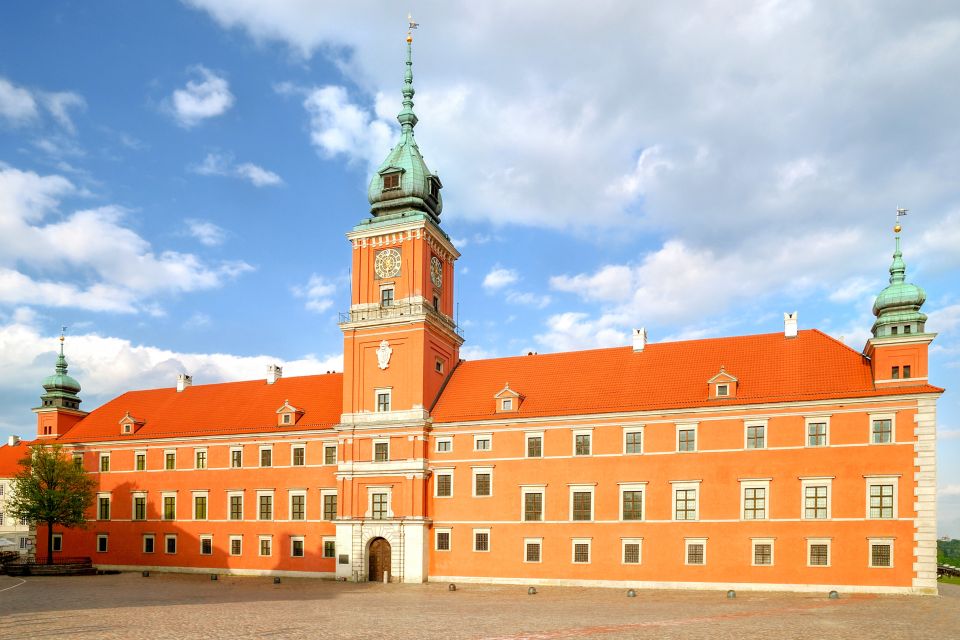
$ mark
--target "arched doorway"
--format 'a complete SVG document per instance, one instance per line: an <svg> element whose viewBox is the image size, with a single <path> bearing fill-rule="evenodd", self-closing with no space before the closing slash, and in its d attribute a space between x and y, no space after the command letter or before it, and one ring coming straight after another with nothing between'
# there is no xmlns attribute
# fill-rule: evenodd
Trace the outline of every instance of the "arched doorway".
<svg viewBox="0 0 960 640"><path fill-rule="evenodd" d="M391 545L386 539L379 537L372 540L369 547L368 556L368 581L383 581L384 572L386 572L389 582L391 567Z"/></svg>

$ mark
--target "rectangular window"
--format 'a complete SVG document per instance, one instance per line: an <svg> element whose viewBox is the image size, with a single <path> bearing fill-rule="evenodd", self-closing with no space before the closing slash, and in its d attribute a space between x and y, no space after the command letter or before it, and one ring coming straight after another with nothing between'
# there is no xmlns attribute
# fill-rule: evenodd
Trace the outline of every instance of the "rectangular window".
<svg viewBox="0 0 960 640"><path fill-rule="evenodd" d="M151 534L147 535L144 535L142 541L143 539L142 547L143 553L151 553L151 554L155 552L155 536Z"/></svg>
<svg viewBox="0 0 960 640"><path fill-rule="evenodd" d="M207 469L207 450L195 450L195 469Z"/></svg>
<svg viewBox="0 0 960 640"><path fill-rule="evenodd" d="M272 555L272 538L264 536L259 538L259 555L263 557L268 557Z"/></svg>
<svg viewBox="0 0 960 640"><path fill-rule="evenodd" d="M633 520L635 521L642 520L643 510L643 490L624 490L622 493L622 504L623 520Z"/></svg>
<svg viewBox="0 0 960 640"><path fill-rule="evenodd" d="M135 456L135 469L138 471L142 471L146 469L146 452L138 452Z"/></svg>
<svg viewBox="0 0 960 640"><path fill-rule="evenodd" d="M871 443L876 444L887 444L893 442L893 423L892 419L873 419L871 430Z"/></svg>
<svg viewBox="0 0 960 640"><path fill-rule="evenodd" d="M490 549L490 534L489 530L480 530L474 529L474 546L473 550L476 552L488 552Z"/></svg>
<svg viewBox="0 0 960 640"><path fill-rule="evenodd" d="M900 377L900 367L898 366L893 366L892 369L891 374L891 378L894 379L899 379Z"/></svg>
<svg viewBox="0 0 960 640"><path fill-rule="evenodd" d="M133 500L133 520L146 520L146 496L135 496Z"/></svg>
<svg viewBox="0 0 960 640"><path fill-rule="evenodd" d="M331 521L336 519L337 515L337 508L338 496L335 494L323 494L323 519Z"/></svg>
<svg viewBox="0 0 960 640"><path fill-rule="evenodd" d="M176 468L176 456L175 452L169 451L165 453L165 470L172 470Z"/></svg>
<svg viewBox="0 0 960 640"><path fill-rule="evenodd" d="M772 540L753 540L753 566L773 566L773 544Z"/></svg>
<svg viewBox="0 0 960 640"><path fill-rule="evenodd" d="M716 384L716 397L725 397L729 395L729 384Z"/></svg>
<svg viewBox="0 0 960 640"><path fill-rule="evenodd" d="M260 448L260 467L272 467L272 449L268 447L266 448Z"/></svg>
<svg viewBox="0 0 960 640"><path fill-rule="evenodd" d="M543 434L528 434L526 437L526 457L531 458L539 458L543 457Z"/></svg>
<svg viewBox="0 0 960 640"><path fill-rule="evenodd" d="M243 456L243 452L242 448L232 448L230 452L231 468L240 468L243 466L242 461Z"/></svg>
<svg viewBox="0 0 960 640"><path fill-rule="evenodd" d="M391 409L391 392L388 390L380 390L376 392L376 412L389 412Z"/></svg>
<svg viewBox="0 0 960 640"><path fill-rule="evenodd" d="M437 551L449 551L451 547L451 542L450 538L451 532L448 530L437 530L435 536L435 546Z"/></svg>
<svg viewBox="0 0 960 640"><path fill-rule="evenodd" d="M243 494L239 495L229 495L229 520L243 520Z"/></svg>
<svg viewBox="0 0 960 640"><path fill-rule="evenodd" d="M242 555L242 537L238 536L230 536L230 556L238 556Z"/></svg>
<svg viewBox="0 0 960 640"><path fill-rule="evenodd" d="M474 474L475 486L475 490L474 495L478 497L486 497L492 495L491 480L491 472L478 472Z"/></svg>
<svg viewBox="0 0 960 640"><path fill-rule="evenodd" d="M807 423L807 446L812 447L825 446L828 444L827 435L827 423L823 421L813 421Z"/></svg>
<svg viewBox="0 0 960 640"><path fill-rule="evenodd" d="M323 558L336 558L336 545L335 540L324 539L323 544Z"/></svg>
<svg viewBox="0 0 960 640"><path fill-rule="evenodd" d="M163 496L163 504L164 508L163 515L164 520L176 520L176 496Z"/></svg>
<svg viewBox="0 0 960 640"><path fill-rule="evenodd" d="M767 511L766 506L766 488L762 487L743 487L744 494L743 499L744 503L743 512L743 519L748 520L765 519Z"/></svg>
<svg viewBox="0 0 960 640"><path fill-rule="evenodd" d="M808 542L808 566L829 566L830 559L829 556L829 548L830 546L828 542L812 542Z"/></svg>
<svg viewBox="0 0 960 640"><path fill-rule="evenodd" d="M335 465L336 463L337 449L335 445L325 445L324 448L324 465Z"/></svg>
<svg viewBox="0 0 960 640"><path fill-rule="evenodd" d="M641 542L638 540L624 540L622 543L622 560L623 564L641 564Z"/></svg>
<svg viewBox="0 0 960 640"><path fill-rule="evenodd" d="M436 452L441 453L446 453L452 451L452 438L438 438L436 441Z"/></svg>
<svg viewBox="0 0 960 640"><path fill-rule="evenodd" d="M290 520L305 520L305 506L306 496L301 494L292 494L290 500L291 500L290 511Z"/></svg>
<svg viewBox="0 0 960 640"><path fill-rule="evenodd" d="M689 452L696 451L696 429L692 428L678 428L677 433L677 451L684 452Z"/></svg>
<svg viewBox="0 0 960 640"><path fill-rule="evenodd" d="M766 447L765 436L766 425L748 425L746 428L746 449L762 449Z"/></svg>
<svg viewBox="0 0 960 640"><path fill-rule="evenodd" d="M207 495L194 495L194 520L207 520Z"/></svg>
<svg viewBox="0 0 960 640"><path fill-rule="evenodd" d="M492 436L488 434L484 435L474 435L474 451L487 451L491 450L492 446Z"/></svg>
<svg viewBox="0 0 960 640"><path fill-rule="evenodd" d="M291 537L291 557L304 557L304 541L303 537Z"/></svg>
<svg viewBox="0 0 960 640"><path fill-rule="evenodd" d="M544 495L542 491L528 491L524 493L524 521L543 521L543 503Z"/></svg>
<svg viewBox="0 0 960 640"><path fill-rule="evenodd" d="M501 400L501 411L512 411L512 407L513 399L511 398L506 398Z"/></svg>
<svg viewBox="0 0 960 640"><path fill-rule="evenodd" d="M384 462L389 460L389 442L374 442L374 461L379 462Z"/></svg>
<svg viewBox="0 0 960 640"><path fill-rule="evenodd" d="M208 536L201 536L200 539L200 555L212 555L213 551L213 544L212 537Z"/></svg>
<svg viewBox="0 0 960 640"><path fill-rule="evenodd" d="M53 552L62 552L62 534L54 534L52 542Z"/></svg>
<svg viewBox="0 0 960 640"><path fill-rule="evenodd" d="M98 520L110 520L110 497L98 497Z"/></svg>
<svg viewBox="0 0 960 640"><path fill-rule="evenodd" d="M829 489L828 485L808 485L804 487L804 519L827 519L829 516Z"/></svg>
<svg viewBox="0 0 960 640"><path fill-rule="evenodd" d="M590 563L590 557L591 545L589 541L585 540L575 540L573 542L573 554L572 561L573 563L582 564Z"/></svg>
<svg viewBox="0 0 960 640"><path fill-rule="evenodd" d="M385 287L381 289L381 293L380 304L385 307L393 306L394 300L394 288L390 287Z"/></svg>
<svg viewBox="0 0 960 640"><path fill-rule="evenodd" d="M675 508L675 520L697 520L697 490L693 488L674 488Z"/></svg>
<svg viewBox="0 0 960 640"><path fill-rule="evenodd" d="M869 566L873 568L888 568L893 566L892 547L892 542L885 541L879 542L870 541L870 562Z"/></svg>
<svg viewBox="0 0 960 640"><path fill-rule="evenodd" d="M169 534L165 536L165 553L170 554L176 554L177 550L177 538L175 534Z"/></svg>
<svg viewBox="0 0 960 640"><path fill-rule="evenodd" d="M643 437L642 431L627 431L624 435L624 454L639 454L643 453L642 443Z"/></svg>
<svg viewBox="0 0 960 640"><path fill-rule="evenodd" d="M305 446L293 446L292 449L292 466L305 466Z"/></svg>
<svg viewBox="0 0 960 640"><path fill-rule="evenodd" d="M102 553L106 553L108 549L108 538L107 534L98 534L97 537L97 552Z"/></svg>
<svg viewBox="0 0 960 640"><path fill-rule="evenodd" d="M895 488L893 484L869 484L869 517L872 519L890 519L894 518L894 502Z"/></svg>
<svg viewBox="0 0 960 640"><path fill-rule="evenodd" d="M448 473L436 474L436 497L452 497L452 473Z"/></svg>
<svg viewBox="0 0 960 640"><path fill-rule="evenodd" d="M542 544L540 540L525 540L524 545L525 546L524 561L530 563L541 563L541 558Z"/></svg>
<svg viewBox="0 0 960 640"><path fill-rule="evenodd" d="M399 188L400 184L400 173L389 173L391 174L384 175L382 179L383 181L383 190L394 189Z"/></svg>
<svg viewBox="0 0 960 640"><path fill-rule="evenodd" d="M689 539L686 543L686 565L706 565L706 556L705 552L706 546L706 540L691 541Z"/></svg>
<svg viewBox="0 0 960 640"><path fill-rule="evenodd" d="M100 472L108 472L110 469L110 454L101 454L99 459L100 461Z"/></svg>
<svg viewBox="0 0 960 640"><path fill-rule="evenodd" d="M592 492L588 491L574 491L572 495L573 506L572 513L572 520L577 521L587 521L592 520Z"/></svg>
<svg viewBox="0 0 960 640"><path fill-rule="evenodd" d="M259 508L258 511L258 520L273 520L273 495L258 495L258 501Z"/></svg>
<svg viewBox="0 0 960 640"><path fill-rule="evenodd" d="M79 468L83 468L83 455L81 454L76 454L73 456L73 460L75 467Z"/></svg>
<svg viewBox="0 0 960 640"><path fill-rule="evenodd" d="M907 379L911 378L911 366L909 365L904 365L903 368L903 376L906 380ZM905 327L905 329L909 329L909 327ZM905 333L909 333L909 331L905 331Z"/></svg>
<svg viewBox="0 0 960 640"><path fill-rule="evenodd" d="M372 519L386 519L388 516L388 494L384 493L372 493Z"/></svg>
<svg viewBox="0 0 960 640"><path fill-rule="evenodd" d="M584 433L582 434L575 434L574 437L575 438L574 455L579 456L587 456L591 455L591 438L592 434L588 433Z"/></svg>

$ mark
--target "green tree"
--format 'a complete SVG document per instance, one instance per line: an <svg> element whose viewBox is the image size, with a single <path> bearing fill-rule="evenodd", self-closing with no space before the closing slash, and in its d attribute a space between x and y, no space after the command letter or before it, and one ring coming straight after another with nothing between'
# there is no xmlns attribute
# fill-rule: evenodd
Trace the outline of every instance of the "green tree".
<svg viewBox="0 0 960 640"><path fill-rule="evenodd" d="M53 564L53 526L58 525L69 528L86 525L86 511L93 505L95 497L95 481L64 452L61 445L35 445L30 448L30 454L20 461L21 469L13 478L11 484L11 498L7 501L8 511L13 518L25 518L30 522L47 524L47 564Z"/></svg>

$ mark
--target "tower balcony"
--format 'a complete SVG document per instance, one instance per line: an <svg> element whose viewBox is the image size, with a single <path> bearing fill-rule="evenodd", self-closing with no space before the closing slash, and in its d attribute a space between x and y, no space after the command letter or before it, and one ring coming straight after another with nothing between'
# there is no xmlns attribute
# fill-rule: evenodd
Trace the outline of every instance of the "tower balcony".
<svg viewBox="0 0 960 640"><path fill-rule="evenodd" d="M402 320L414 317L429 317L437 321L442 325L462 338L464 337L462 329L450 318L438 310L431 304L423 300L406 301L402 300L388 305L358 305L346 312L339 312L339 322L342 328L352 325L374 324L380 321Z"/></svg>

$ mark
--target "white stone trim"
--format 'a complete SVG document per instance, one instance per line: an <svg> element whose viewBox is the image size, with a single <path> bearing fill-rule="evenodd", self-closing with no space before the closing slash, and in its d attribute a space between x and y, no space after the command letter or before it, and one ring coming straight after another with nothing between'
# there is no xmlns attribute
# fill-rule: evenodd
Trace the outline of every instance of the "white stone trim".
<svg viewBox="0 0 960 640"><path fill-rule="evenodd" d="M771 511L771 492L770 487L771 479L767 478L763 479L739 479L740 487L740 519L746 521L769 520ZM745 515L746 489L757 489L759 488L764 489L764 514L763 518L753 518L748 520Z"/></svg>
<svg viewBox="0 0 960 640"><path fill-rule="evenodd" d="M914 507L916 514L913 553L913 565L914 577L912 581L913 588L924 593L936 594L938 590L936 570L937 547L936 494L936 397L918 398L915 418L914 465L915 470Z"/></svg>
<svg viewBox="0 0 960 640"><path fill-rule="evenodd" d="M674 451L677 453L694 453L699 451L699 445L698 422L684 422L675 424L675 447ZM692 429L694 436L694 448L691 450L680 451L680 435L681 431L688 431Z"/></svg>
<svg viewBox="0 0 960 640"><path fill-rule="evenodd" d="M452 527L436 527L434 530L434 552L447 553L452 551L453 544ZM447 535L448 549L439 549L439 535L445 532Z"/></svg>
<svg viewBox="0 0 960 640"><path fill-rule="evenodd" d="M895 565L895 539L892 537L868 537L867 540L867 565L869 568L884 569L892 569ZM887 566L873 565L872 547L875 545L889 545L890 549L890 565Z"/></svg>
<svg viewBox="0 0 960 640"><path fill-rule="evenodd" d="M621 564L628 566L638 566L642 565L643 559L643 537L626 537L621 539ZM632 562L628 563L625 558L626 544L638 544L638 561L635 563Z"/></svg>
<svg viewBox="0 0 960 640"><path fill-rule="evenodd" d="M545 457L545 432L541 430L542 431L524 431L524 453L523 457L526 459L530 459L529 450L529 440L532 438L540 438L540 456L532 457L534 459L541 459Z"/></svg>
<svg viewBox="0 0 960 640"><path fill-rule="evenodd" d="M689 537L684 539L684 566L706 566L708 561L707 537L701 537L695 538ZM691 545L702 545L703 549L703 562L698 564L693 564L689 562L689 549Z"/></svg>
<svg viewBox="0 0 960 640"><path fill-rule="evenodd" d="M596 504L595 495L596 484L568 484L569 502L569 520L572 522L594 522L595 518L595 508ZM590 516L589 520L574 520L574 493L590 493ZM544 503L544 510L546 507L546 503Z"/></svg>
<svg viewBox="0 0 960 640"><path fill-rule="evenodd" d="M222 575L253 576L332 579L336 578L334 572L293 571L285 570L263 570L220 567L157 566L153 565L117 565L96 563L97 568L107 570L130 571L142 571L147 570L152 572L163 573L204 574L216 573Z"/></svg>
<svg viewBox="0 0 960 640"><path fill-rule="evenodd" d="M808 537L806 539L806 566L809 568L831 568L833 559L832 546L832 538L826 537L824 538ZM827 563L824 565L815 565L811 564L811 549L812 545L827 545Z"/></svg>
<svg viewBox="0 0 960 640"><path fill-rule="evenodd" d="M896 444L897 440L896 417L896 412L868 412L868 425L867 442L871 445L886 446ZM889 443L875 443L873 440L873 424L875 420L883 420L888 418L891 422L891 439Z"/></svg>
<svg viewBox="0 0 960 640"><path fill-rule="evenodd" d="M623 455L644 455L646 443L645 430L645 425L640 425L636 425L622 426L622 447L621 451ZM627 434L636 434L639 433L641 441L640 446L640 452L627 453Z"/></svg>
<svg viewBox="0 0 960 640"><path fill-rule="evenodd" d="M473 451L492 451L493 447L492 448L493 434L490 432L483 433L478 433L474 434L474 438ZM478 442L483 440L488 441L489 445L487 448L478 448Z"/></svg>
<svg viewBox="0 0 960 640"><path fill-rule="evenodd" d="M546 497L546 484L538 485L520 485L520 522L542 522L546 521L546 508L547 504ZM525 499L527 494L541 494L541 516L540 520L526 520Z"/></svg>
<svg viewBox="0 0 960 640"><path fill-rule="evenodd" d="M618 496L618 520L625 522L641 522L646 521L647 495L646 488L648 483L646 481L638 482L618 483L619 487ZM623 497L623 493L629 491L637 491L641 492L641 515L640 520L624 520Z"/></svg>
<svg viewBox="0 0 960 640"><path fill-rule="evenodd" d="M814 448L829 447L831 443L831 415L811 415L804 418L804 422L803 443L805 448ZM825 441L823 445L809 445L809 425L817 423L825 423Z"/></svg>
<svg viewBox="0 0 960 640"><path fill-rule="evenodd" d="M775 538L771 537L765 538L751 538L751 566L758 567L773 567L776 563ZM771 551L771 559L770 564L756 564L756 554L755 547L759 544L769 544Z"/></svg>
<svg viewBox="0 0 960 640"><path fill-rule="evenodd" d="M699 521L700 503L700 487L701 481L671 481L671 520L683 522L695 521ZM693 520L678 520L676 516L677 510L677 490L689 490L695 490L695 503L694 516Z"/></svg>
<svg viewBox="0 0 960 640"><path fill-rule="evenodd" d="M592 538L586 537L578 537L576 538L571 538L571 564L585 565L592 564ZM587 562L578 562L576 559L576 546L585 544L587 547Z"/></svg>
<svg viewBox="0 0 960 640"><path fill-rule="evenodd" d="M524 538L522 548L522 562L525 564L541 564L543 561L543 537L534 537L532 538ZM527 545L534 544L538 545L538 560L534 561L527 560Z"/></svg>
<svg viewBox="0 0 960 640"><path fill-rule="evenodd" d="M799 517L801 520L812 521L822 520L827 521L832 519L832 481L834 477L801 477L800 513ZM827 513L826 518L806 518L806 490L808 486L820 486L825 485L827 489Z"/></svg>
<svg viewBox="0 0 960 640"><path fill-rule="evenodd" d="M486 553L490 553L492 546L492 537L490 528L472 528L472 540L471 547L473 552ZM477 534L487 534L487 550L481 550L477 549Z"/></svg>
<svg viewBox="0 0 960 640"><path fill-rule="evenodd" d="M900 474L894 475L876 475L864 476L865 480L865 519L874 521L879 520L895 520L899 518L899 482ZM892 518L872 518L870 515L870 487L880 485L893 485L893 507Z"/></svg>
<svg viewBox="0 0 960 640"><path fill-rule="evenodd" d="M571 430L571 455L575 457L591 457L594 452L593 431L594 427L582 427ZM576 442L578 436L587 436L589 444L589 452L585 454L578 454L576 450Z"/></svg>
<svg viewBox="0 0 960 640"><path fill-rule="evenodd" d="M442 454L451 453L454 451L453 440L454 442L453 436L444 436L440 437L436 437L435 440L434 453ZM439 447L441 442L449 443L450 447L447 451L441 451Z"/></svg>
<svg viewBox="0 0 960 640"><path fill-rule="evenodd" d="M494 495L494 467L492 466L476 466L471 468L471 496L475 498L492 498ZM477 485L477 478L478 474L482 474L489 475L489 493L485 495L478 495L476 491Z"/></svg>
<svg viewBox="0 0 960 640"><path fill-rule="evenodd" d="M743 446L744 450L764 450L768 448L769 434L769 419L745 419L743 429ZM763 427L763 446L750 448L748 445L749 440L748 435L750 427Z"/></svg>

